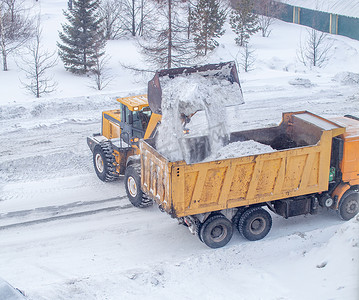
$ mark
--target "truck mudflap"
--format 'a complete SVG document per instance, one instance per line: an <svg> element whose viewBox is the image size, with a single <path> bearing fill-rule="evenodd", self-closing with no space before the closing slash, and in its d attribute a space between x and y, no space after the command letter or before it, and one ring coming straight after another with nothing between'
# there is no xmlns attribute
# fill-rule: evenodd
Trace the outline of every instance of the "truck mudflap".
<svg viewBox="0 0 359 300"><path fill-rule="evenodd" d="M333 192L332 194L332 198L334 201L334 209L338 210L340 201L341 200L343 196L351 187L349 184L345 183L340 183Z"/></svg>

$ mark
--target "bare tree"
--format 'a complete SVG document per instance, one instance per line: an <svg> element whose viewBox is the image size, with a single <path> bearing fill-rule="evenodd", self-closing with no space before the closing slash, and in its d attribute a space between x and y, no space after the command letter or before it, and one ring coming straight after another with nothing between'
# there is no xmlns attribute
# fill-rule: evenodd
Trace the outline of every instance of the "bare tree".
<svg viewBox="0 0 359 300"><path fill-rule="evenodd" d="M95 84L96 89L101 90L102 90L107 87L110 82L111 82L113 78L109 73L109 71L107 67L110 57L108 56L102 56L104 57L97 56L96 64L95 65L93 71L93 80Z"/></svg>
<svg viewBox="0 0 359 300"><path fill-rule="evenodd" d="M124 32L129 33L133 36L145 36L147 32L152 30L153 26L150 26L151 23L155 22L154 10L155 4L147 0L123 0L122 6L121 27Z"/></svg>
<svg viewBox="0 0 359 300"><path fill-rule="evenodd" d="M271 28L277 17L282 13L283 7L284 6L279 3L271 0L253 0L255 1L254 8L255 11L258 15L258 23L263 37L268 37L271 33Z"/></svg>
<svg viewBox="0 0 359 300"><path fill-rule="evenodd" d="M105 0L100 3L100 9L101 15L104 21L105 39L110 40L117 39L123 35L122 20L123 16L123 6L121 0Z"/></svg>
<svg viewBox="0 0 359 300"><path fill-rule="evenodd" d="M3 70L6 71L8 70L8 66L7 61L8 55L18 49L26 43L33 35L33 20L29 18L25 11L19 8L19 9L16 8L16 4L14 0L0 0L0 45L1 49Z"/></svg>
<svg viewBox="0 0 359 300"><path fill-rule="evenodd" d="M10 19L12 22L15 21L15 17L16 15L25 11L24 4L24 0L1 0L5 5L6 9L9 13L10 15Z"/></svg>
<svg viewBox="0 0 359 300"><path fill-rule="evenodd" d="M311 29L307 29L307 34L304 43L300 39L299 49L297 52L297 56L300 62L309 67L322 67L330 58L330 51L333 44L328 38L328 34L318 31L314 29L310 28Z"/></svg>
<svg viewBox="0 0 359 300"><path fill-rule="evenodd" d="M246 72L248 72L254 70L255 56L255 50L253 50L251 46L247 43L237 52L236 59L238 65Z"/></svg>
<svg viewBox="0 0 359 300"><path fill-rule="evenodd" d="M140 46L143 53L153 65L155 68L170 68L174 66L179 66L184 64L188 65L189 61L193 58L194 45L187 39L187 24L181 18L180 10L181 0L168 0L159 4L158 9L158 23L155 23L151 31L151 35L147 40L140 42Z"/></svg>
<svg viewBox="0 0 359 300"><path fill-rule="evenodd" d="M57 83L53 81L53 78L47 76L47 71L52 68L57 64L57 55L56 51L51 53L47 51L42 49L41 44L41 33L40 20L39 18L36 27L34 40L26 47L27 53L20 58L22 63L17 65L25 72L26 82L22 82L26 89L28 90L38 98L43 94L47 94L52 92L56 89Z"/></svg>

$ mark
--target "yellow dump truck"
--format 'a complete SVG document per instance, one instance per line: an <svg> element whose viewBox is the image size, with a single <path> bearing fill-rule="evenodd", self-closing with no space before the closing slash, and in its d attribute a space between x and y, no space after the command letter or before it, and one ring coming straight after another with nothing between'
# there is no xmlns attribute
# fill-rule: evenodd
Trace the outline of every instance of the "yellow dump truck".
<svg viewBox="0 0 359 300"><path fill-rule="evenodd" d="M230 142L253 140L271 146L275 151L262 154L189 164L184 161L170 161L156 150L155 139L140 140L141 178L134 190L141 184L142 191L148 198L157 202L161 209L188 226L191 232L198 235L200 240L210 247L215 248L225 246L230 240L235 226L246 239L259 240L266 236L270 230L272 223L271 216L264 207L286 218L303 214L315 214L320 206L336 210L342 219L349 220L359 212L359 120L351 116L337 118L329 120L306 111L284 113L282 121L278 126L274 127L230 133ZM197 145L206 145L207 136L196 138Z"/></svg>

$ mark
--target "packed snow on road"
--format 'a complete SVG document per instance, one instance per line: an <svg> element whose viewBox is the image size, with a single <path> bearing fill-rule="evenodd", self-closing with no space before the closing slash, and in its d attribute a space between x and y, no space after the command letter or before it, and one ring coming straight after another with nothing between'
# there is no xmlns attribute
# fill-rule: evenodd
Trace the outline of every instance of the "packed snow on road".
<svg viewBox="0 0 359 300"><path fill-rule="evenodd" d="M15 295L12 299L21 299L23 294L30 300L83 299L262 299L314 300L321 299L359 300L359 215L347 222L341 221L334 211L321 208L318 214L294 217L287 220L274 214L272 230L263 240L252 242L246 240L236 232L230 242L221 249L210 249L175 220L155 207L139 209L132 206L126 196L123 179L106 184L98 179L92 166L92 155L86 143L87 136L100 131L102 111L119 107L116 97L145 93L149 78L123 68L120 62L144 63L133 39L108 42L107 50L111 55L111 66L114 80L105 90L98 92L88 86L88 78L72 75L64 71L61 60L52 72L58 82L58 88L54 93L39 99L33 98L20 88L19 74L13 57L9 61L9 72L0 72L0 139L0 299L7 293ZM324 117L342 116L348 114L359 117L359 41L339 36L329 36L333 43L332 54L326 66L310 70L297 61L296 52L301 35L305 33L305 27L277 21L269 38L262 38L259 33L251 38L252 47L256 50L255 70L247 73L240 71L239 75L245 103L227 110L227 118L230 132L277 125L280 121L283 112L307 110ZM66 1L39 1L43 17L45 42L49 49L56 49L57 30L63 20L62 9L66 9ZM233 34L229 28L219 40L220 46L207 58L209 63L234 60L238 51ZM189 126L200 126L201 118L194 115Z"/></svg>

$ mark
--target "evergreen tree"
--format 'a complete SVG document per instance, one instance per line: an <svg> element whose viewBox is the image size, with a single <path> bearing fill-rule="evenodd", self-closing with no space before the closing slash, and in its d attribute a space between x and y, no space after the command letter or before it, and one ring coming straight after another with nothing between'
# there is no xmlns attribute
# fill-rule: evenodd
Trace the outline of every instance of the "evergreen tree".
<svg viewBox="0 0 359 300"><path fill-rule="evenodd" d="M194 38L194 42L196 46L196 51L198 55L206 55L208 51L212 50L218 46L218 42L214 39L219 37L224 34L223 25L225 21L225 11L220 9L219 0L199 0L196 6L191 12L190 16L192 31Z"/></svg>
<svg viewBox="0 0 359 300"><path fill-rule="evenodd" d="M244 46L249 40L251 35L255 33L260 29L258 25L258 19L257 15L253 13L254 4L252 0L240 0L235 8L231 12L230 19L230 23L232 30L238 35L235 39L237 45Z"/></svg>
<svg viewBox="0 0 359 300"><path fill-rule="evenodd" d="M72 5L72 9L63 12L69 24L62 24L63 32L58 33L63 44L57 43L60 57L65 65L65 69L73 73L80 74L84 74L92 70L95 65L98 58L104 55L104 49L106 42L102 28L102 20L99 14L99 0L73 0Z"/></svg>

